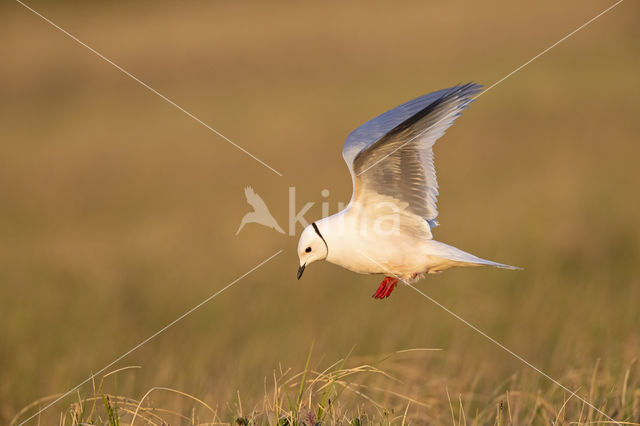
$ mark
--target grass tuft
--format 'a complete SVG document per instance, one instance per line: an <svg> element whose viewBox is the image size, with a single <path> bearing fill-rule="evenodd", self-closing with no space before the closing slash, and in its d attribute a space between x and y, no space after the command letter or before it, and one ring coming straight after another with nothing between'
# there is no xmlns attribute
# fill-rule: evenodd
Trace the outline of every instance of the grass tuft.
<svg viewBox="0 0 640 426"><path fill-rule="evenodd" d="M329 424L345 424L354 426L428 423L451 424L455 426L479 425L540 424L566 425L609 424L610 420L589 407L576 396L582 395L580 385L573 394L553 386L533 393L517 389L527 385L521 378L527 374L517 374L488 398L473 392L451 393L449 385L441 384L441 399L417 391L430 377L411 374L399 377L409 364L420 365L420 359L406 359L406 353L425 355L425 351L398 351L383 357L372 357L371 362L349 366L354 348L343 358L321 370L313 367L313 345L311 345L303 371L294 374L290 368L272 375L272 386L265 383L265 394L261 404L250 406L237 395L237 402L222 411L203 399L172 388L154 387L144 392L139 399L120 394L109 393L104 384L105 377L128 374L137 367L126 367L108 373L89 389L80 390L59 417L60 426L90 424L110 426L129 425L240 425L315 426ZM611 415L621 425L640 425L640 378L631 365L623 371L619 386L609 386L610 377L605 379L598 376L599 363L592 369L581 374L580 381L586 385L584 394L595 406ZM15 425L55 395L31 403L17 414L10 424Z"/></svg>

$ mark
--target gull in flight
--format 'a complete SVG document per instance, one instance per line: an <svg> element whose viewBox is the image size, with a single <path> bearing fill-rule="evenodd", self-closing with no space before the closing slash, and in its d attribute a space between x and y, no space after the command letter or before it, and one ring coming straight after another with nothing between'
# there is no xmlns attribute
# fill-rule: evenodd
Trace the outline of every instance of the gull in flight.
<svg viewBox="0 0 640 426"><path fill-rule="evenodd" d="M270 212L262 198L254 191L252 187L249 186L245 188L245 196L248 203L253 207L254 211L246 213L243 217L240 225L236 233L237 236L247 223L257 223L266 226L284 234L284 232Z"/></svg>
<svg viewBox="0 0 640 426"><path fill-rule="evenodd" d="M312 223L301 234L298 246L299 266L297 276L299 280L308 265L316 261L325 260L360 274L382 274L386 275L373 297L381 300L389 296L399 281L415 282L427 273L436 273L455 266L491 266L508 269L519 268L483 259L444 243L433 240L432 231L437 225L437 206L438 187L433 159L433 146L472 100L472 96L480 90L481 85L469 83L425 95L400 105L360 126L347 137L342 154L351 174L353 186L352 198L347 207L340 212Z"/></svg>

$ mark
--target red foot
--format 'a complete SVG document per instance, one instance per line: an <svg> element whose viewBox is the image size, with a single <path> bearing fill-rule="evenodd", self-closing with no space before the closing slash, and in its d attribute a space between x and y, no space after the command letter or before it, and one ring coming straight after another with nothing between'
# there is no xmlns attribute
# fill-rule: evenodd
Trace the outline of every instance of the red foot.
<svg viewBox="0 0 640 426"><path fill-rule="evenodd" d="M396 286L399 280L396 278L389 277L385 277L376 292L372 297L378 299L383 299L389 296Z"/></svg>

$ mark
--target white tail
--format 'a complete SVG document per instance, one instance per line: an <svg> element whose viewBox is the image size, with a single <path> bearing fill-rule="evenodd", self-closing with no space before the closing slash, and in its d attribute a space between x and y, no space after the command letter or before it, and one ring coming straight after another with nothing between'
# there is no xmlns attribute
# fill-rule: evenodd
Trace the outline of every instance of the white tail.
<svg viewBox="0 0 640 426"><path fill-rule="evenodd" d="M516 270L522 270L522 268L492 261L484 259L454 247L438 241L432 240L430 242L430 249L434 255L456 262L470 266L478 265L491 266L505 269Z"/></svg>

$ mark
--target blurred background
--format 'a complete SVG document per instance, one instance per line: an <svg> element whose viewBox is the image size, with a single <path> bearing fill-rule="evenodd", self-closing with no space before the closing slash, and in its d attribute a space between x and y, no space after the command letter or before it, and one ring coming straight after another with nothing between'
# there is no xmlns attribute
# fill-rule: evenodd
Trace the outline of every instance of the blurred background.
<svg viewBox="0 0 640 426"><path fill-rule="evenodd" d="M372 117L418 95L470 81L490 85L613 3L603 1L514 3L510 2L269 2L33 2L29 5L282 173L277 176L12 0L0 5L0 377L0 423L7 423L21 408L38 399L66 391L281 248L285 252L114 366L142 366L125 374L116 389L138 398L154 385L180 389L224 410L237 411L238 391L247 412L261 404L275 369L302 370L313 341L312 367L321 371L352 350L353 363L407 348L438 348L393 360L404 393L429 404L413 406L408 414L434 421L450 418L447 396L482 410L504 391L556 395L560 406L567 394L411 289L401 287L384 302L370 299L382 277L358 275L326 263L313 264L297 282L297 239L251 223L235 236L243 214L251 210L244 197L244 186L252 186L286 230L288 219L288 186L296 187L297 208L314 201L306 219L320 218L322 202L328 202L332 214L351 197L351 182L340 152L349 132ZM628 395L639 392L634 360L640 350L639 276L640 206L638 202L640 110L639 2L627 1L478 99L436 145L440 222L434 238L486 258L523 267L523 272L488 269L454 270L422 280L419 288L567 386L586 395L594 370L601 389L619 392L627 369L633 378ZM65 399L41 417L56 423L70 400ZM382 395L386 407L393 408L394 398Z"/></svg>

